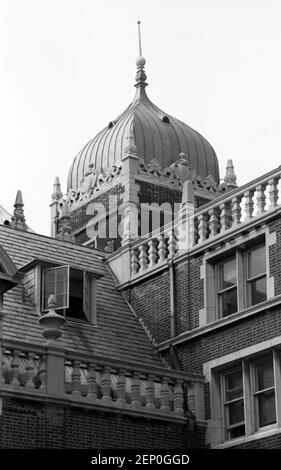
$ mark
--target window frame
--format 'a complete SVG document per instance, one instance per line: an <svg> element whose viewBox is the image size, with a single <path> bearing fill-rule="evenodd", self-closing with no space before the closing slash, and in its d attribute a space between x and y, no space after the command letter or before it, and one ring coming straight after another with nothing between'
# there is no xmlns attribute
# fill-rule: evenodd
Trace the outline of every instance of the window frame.
<svg viewBox="0 0 281 470"><path fill-rule="evenodd" d="M232 440L227 437L229 433L233 429L243 425L244 425L246 429L245 408L245 397L243 379L243 370L242 365L237 364L236 366L232 367L223 373L222 373L220 377L221 381L221 385L222 411L222 415L224 424L224 435L226 440ZM226 386L226 376L241 370L242 382L242 396L231 400L226 400L226 395L227 391ZM233 425L229 425L229 416L225 409L229 409L230 404L243 400L243 408L244 420Z"/></svg>
<svg viewBox="0 0 281 470"><path fill-rule="evenodd" d="M231 443L237 440L244 440L251 436L260 434L265 431L273 430L281 426L281 345L261 352L257 355L251 355L250 357L240 358L229 364L225 364L212 370L211 389L211 418L220 420L221 429L220 434L222 443ZM225 398L225 377L230 374L242 368L243 399L244 403L245 434L238 437L230 438L228 436L227 418L225 408L227 404ZM257 365L267 361L270 357L272 359L273 381L273 386L268 388L274 390L275 404L275 422L267 425L261 426L259 423L259 414L256 403L255 376L255 369Z"/></svg>
<svg viewBox="0 0 281 470"><path fill-rule="evenodd" d="M245 247L245 243L241 246L237 246L230 250L227 257L225 252L223 258L216 257L207 261L208 266L211 266L212 272L212 276L208 275L206 281L209 285L206 286L207 292L207 310L212 296L211 292L214 288L215 294L214 302L215 308L214 318L210 320L219 319L230 317L241 311L259 304L264 301L253 304L250 299L249 288L250 283L256 280L265 278L266 286L266 301L268 297L267 280L269 275L266 263L266 242L264 238L263 240ZM266 271L251 278L248 275L249 253L253 250L260 247L264 248L265 263ZM236 286L232 286L221 290L221 283L220 274L221 266L232 259L236 259ZM222 293L233 290L236 288L237 294L237 311L229 314L223 314L221 303Z"/></svg>
<svg viewBox="0 0 281 470"><path fill-rule="evenodd" d="M69 308L69 301L70 291L69 293L70 285L70 266L68 265L64 265L60 266L55 266L42 269L42 273L41 292L41 310L42 312L46 312L49 310L47 305L45 305L45 300L46 296L44 295L45 291L45 283L46 273L51 271L56 272L60 269L66 269L67 271L67 275L66 279L67 283L66 286L66 290L63 294L67 295L66 296L66 305L61 307L57 306L55 310L63 310L64 312L64 317L65 315L65 309ZM57 296L57 293L53 294ZM55 280L55 284L56 286L56 282ZM48 303L48 298L47 301Z"/></svg>
<svg viewBox="0 0 281 470"><path fill-rule="evenodd" d="M96 326L97 322L97 275L86 270L75 268L69 265L59 265L44 267L38 266L35 275L39 284L39 290L37 295L38 303L40 306L40 312L45 313L49 310L44 308L44 273L49 270L53 269L55 270L61 268L68 268L67 294L67 308L60 307L56 308L56 310L63 310L63 315L66 317L67 321L80 321L85 323L85 320L81 318L69 317L67 316L66 309L69 308L70 288L71 269L82 272L83 280L83 312L88 322Z"/></svg>

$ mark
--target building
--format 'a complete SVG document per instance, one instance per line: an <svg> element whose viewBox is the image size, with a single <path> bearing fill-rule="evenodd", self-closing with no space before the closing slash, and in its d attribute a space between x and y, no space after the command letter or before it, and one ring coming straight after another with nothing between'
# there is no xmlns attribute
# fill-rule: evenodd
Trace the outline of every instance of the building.
<svg viewBox="0 0 281 470"><path fill-rule="evenodd" d="M21 194L17 195L13 217L0 216L1 356L0 367L1 387L0 448L35 448L273 448L281 445L281 366L280 359L281 331L280 308L281 282L279 168L241 187L237 186L232 162L228 160L224 182L220 180L218 160L212 147L199 133L155 106L146 95L145 59L137 58L136 94L131 104L116 120L111 122L78 153L69 171L67 195L63 196L58 177L55 181L51 204L51 238L27 230Z"/></svg>

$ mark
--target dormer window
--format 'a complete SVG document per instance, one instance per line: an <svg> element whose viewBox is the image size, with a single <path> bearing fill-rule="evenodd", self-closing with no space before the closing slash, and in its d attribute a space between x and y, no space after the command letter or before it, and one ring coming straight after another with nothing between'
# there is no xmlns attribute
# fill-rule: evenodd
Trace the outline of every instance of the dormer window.
<svg viewBox="0 0 281 470"><path fill-rule="evenodd" d="M48 299L51 294L56 295L57 309L67 317L88 321L92 323L96 323L96 309L95 305L96 301L95 286L95 277L87 272L67 266L58 266L56 267L46 268L42 270L42 311L45 312L48 310Z"/></svg>

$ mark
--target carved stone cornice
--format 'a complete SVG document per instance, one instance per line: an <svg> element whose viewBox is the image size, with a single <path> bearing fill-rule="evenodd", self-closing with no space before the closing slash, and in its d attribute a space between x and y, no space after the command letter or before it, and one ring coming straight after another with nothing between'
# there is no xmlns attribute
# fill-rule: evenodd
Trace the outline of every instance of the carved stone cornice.
<svg viewBox="0 0 281 470"><path fill-rule="evenodd" d="M218 184L212 175L210 175L204 178L198 175L189 166L189 161L181 156L175 163L163 169L158 161L154 159L149 163L141 162L137 176L158 182L164 183L180 189L182 188L184 182L188 179L192 182L194 190L200 192L216 194L220 195L228 191L228 187L226 183Z"/></svg>
<svg viewBox="0 0 281 470"><path fill-rule="evenodd" d="M115 164L108 170L104 173L97 173L95 169L93 164L90 164L85 174L80 183L80 187L76 190L70 189L67 195L66 200L70 206L77 204L82 201L88 199L95 194L101 191L105 186L109 188L118 181L121 174L122 168L122 163L118 164Z"/></svg>

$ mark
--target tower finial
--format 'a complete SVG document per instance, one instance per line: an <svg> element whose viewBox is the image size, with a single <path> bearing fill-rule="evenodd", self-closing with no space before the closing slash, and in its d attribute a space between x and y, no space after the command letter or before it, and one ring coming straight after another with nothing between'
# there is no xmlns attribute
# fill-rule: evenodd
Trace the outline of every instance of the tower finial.
<svg viewBox="0 0 281 470"><path fill-rule="evenodd" d="M139 54L140 58L142 56L141 41L141 34L140 25L141 23L138 19L137 25L138 23L138 30L139 46Z"/></svg>
<svg viewBox="0 0 281 470"><path fill-rule="evenodd" d="M136 61L137 69L137 73L136 78L137 84L134 86L138 86L137 87L141 85L144 87L147 85L145 81L147 77L145 72L144 69L146 62L145 58L142 56L141 37L140 25L140 21L137 22L138 26L138 30L139 50L139 56Z"/></svg>

